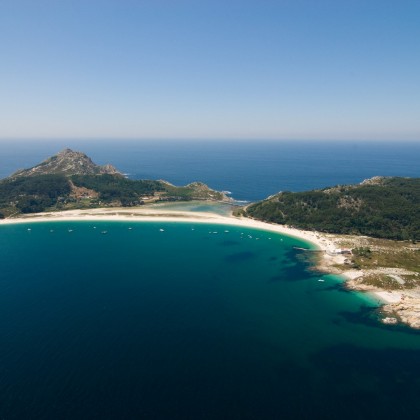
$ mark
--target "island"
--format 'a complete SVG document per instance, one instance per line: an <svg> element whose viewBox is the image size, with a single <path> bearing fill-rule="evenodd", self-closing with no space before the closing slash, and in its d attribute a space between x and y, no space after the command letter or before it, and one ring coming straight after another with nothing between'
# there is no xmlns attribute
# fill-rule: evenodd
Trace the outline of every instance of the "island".
<svg viewBox="0 0 420 420"><path fill-rule="evenodd" d="M180 187L163 180L130 180L111 165L98 166L83 153L66 149L32 168L20 170L0 182L0 224L57 220L126 220L131 218L135 220L189 221L227 225L240 225L297 237L314 244L318 251L317 271L343 275L346 288L375 294L385 305L381 307L383 322L389 324L401 322L415 328L420 328L420 247L418 243L420 236L420 178L375 177L356 185L338 186L306 192L282 192L256 203L234 208L226 215L209 212L192 212L172 209L156 204L176 201L185 202L196 200L233 204L233 200L224 193L212 189L199 181Z"/></svg>
<svg viewBox="0 0 420 420"><path fill-rule="evenodd" d="M121 207L132 207L154 202L204 200L231 202L230 198L223 193L211 189L206 185L200 182L194 182L182 187L177 187L166 181L160 180L130 180L110 164L102 166L97 165L84 153L74 151L70 149L66 149L29 169L20 170L0 181L0 218L6 218L33 213L96 208Z"/></svg>

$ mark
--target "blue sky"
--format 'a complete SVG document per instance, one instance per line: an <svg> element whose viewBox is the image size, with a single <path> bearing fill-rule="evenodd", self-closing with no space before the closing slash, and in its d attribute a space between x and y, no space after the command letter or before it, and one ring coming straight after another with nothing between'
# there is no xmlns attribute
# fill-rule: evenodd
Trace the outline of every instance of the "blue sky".
<svg viewBox="0 0 420 420"><path fill-rule="evenodd" d="M420 2L407 0L330 0L226 1L188 0L67 0L0 0L0 138L170 138L307 139L365 139L420 140Z"/></svg>

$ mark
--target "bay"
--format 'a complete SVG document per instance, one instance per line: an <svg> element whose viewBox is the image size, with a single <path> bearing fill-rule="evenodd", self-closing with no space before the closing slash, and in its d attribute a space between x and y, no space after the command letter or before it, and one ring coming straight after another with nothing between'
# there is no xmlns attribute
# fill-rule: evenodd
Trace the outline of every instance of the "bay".
<svg viewBox="0 0 420 420"><path fill-rule="evenodd" d="M0 417L9 418L193 419L376 418L392 415L411 419L420 407L417 396L420 389L420 334L407 328L383 325L377 322L374 300L360 294L344 291L339 278L314 272L308 253L295 248L309 248L303 241L277 234L239 227L188 223L132 222L64 222L3 225L0 230Z"/></svg>
<svg viewBox="0 0 420 420"><path fill-rule="evenodd" d="M365 295L344 291L341 278L314 272L307 253L293 247L307 247L306 243L283 236L244 228L184 223L94 222L59 222L0 226L0 417L9 419L46 418L244 419L331 418L414 418L419 410L420 342L419 332L400 326L385 326L378 322L377 301ZM66 146L85 152L98 164L112 163L131 178L165 179L179 186L198 179L219 190L230 190L235 199L253 201L282 190L300 191L333 185L355 183L376 175L399 176L419 176L420 143L395 142L310 142L118 141L63 141L2 142L0 146L0 176L5 177L19 168L32 166ZM167 205L174 210L226 212L226 208L195 203Z"/></svg>

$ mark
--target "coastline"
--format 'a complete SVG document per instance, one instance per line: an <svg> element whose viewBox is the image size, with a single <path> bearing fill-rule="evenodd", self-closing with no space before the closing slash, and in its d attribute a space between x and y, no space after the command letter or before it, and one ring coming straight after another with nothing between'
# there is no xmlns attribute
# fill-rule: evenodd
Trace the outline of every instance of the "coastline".
<svg viewBox="0 0 420 420"><path fill-rule="evenodd" d="M248 227L282 234L294 237L310 243L319 251L325 251L329 248L334 246L332 242L314 232L305 231L285 226L272 224L243 217L225 216L210 212L200 212L145 208L103 208L83 210L70 210L59 212L48 212L32 214L27 216L21 216L17 218L9 218L0 220L0 225L43 222L54 221L98 221L102 220L117 221L127 221L131 220L148 222L152 221L173 222L212 223L216 224Z"/></svg>
<svg viewBox="0 0 420 420"><path fill-rule="evenodd" d="M349 289L363 293L368 293L382 304L381 309L392 316L383 318L384 323L395 324L398 320L414 328L420 328L420 296L412 296L406 291L389 291L365 285L358 282L365 274L363 270L351 269L347 270L339 269L345 264L346 256L339 254L334 254L333 250L339 248L344 236L302 230L288 226L272 224L244 217L236 217L231 214L227 216L211 212L198 212L152 208L146 206L131 208L102 208L82 210L70 210L58 212L45 212L0 220L0 225L62 221L124 221L149 222L153 221L170 222L182 222L207 223L253 228L293 237L309 243L321 256L315 268L322 272L339 275L344 279L345 286Z"/></svg>

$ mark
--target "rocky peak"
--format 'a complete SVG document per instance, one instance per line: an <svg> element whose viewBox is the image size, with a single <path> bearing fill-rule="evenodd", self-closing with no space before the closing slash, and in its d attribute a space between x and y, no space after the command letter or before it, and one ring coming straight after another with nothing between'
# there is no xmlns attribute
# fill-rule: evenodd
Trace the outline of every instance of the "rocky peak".
<svg viewBox="0 0 420 420"><path fill-rule="evenodd" d="M381 176L374 176L374 177L367 179L363 180L360 184L361 185L383 185L385 180L387 179L387 177Z"/></svg>
<svg viewBox="0 0 420 420"><path fill-rule="evenodd" d="M75 175L98 175L102 174L121 175L121 174L116 168L109 164L102 166L95 164L86 154L66 148L57 154L47 159L41 163L31 168L18 171L11 176L13 178L26 176L30 176L52 174L63 174L68 176Z"/></svg>

